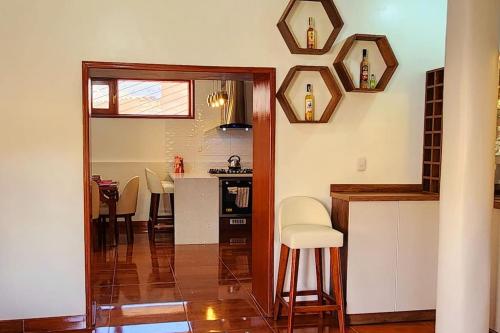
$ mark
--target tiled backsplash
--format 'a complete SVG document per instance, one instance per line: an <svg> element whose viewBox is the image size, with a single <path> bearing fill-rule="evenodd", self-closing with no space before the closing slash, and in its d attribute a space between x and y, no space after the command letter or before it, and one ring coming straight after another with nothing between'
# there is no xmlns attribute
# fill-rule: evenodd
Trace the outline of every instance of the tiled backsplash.
<svg viewBox="0 0 500 333"><path fill-rule="evenodd" d="M224 167L229 156L235 154L240 156L242 160L242 166L247 167L252 167L252 131L238 130L234 130L222 131L215 128L219 125L220 117L220 108L211 108L207 105L206 100L207 95L212 92L212 81L196 81L195 88L195 120L187 120L165 121L165 155L167 162L173 162L174 156L178 154L184 158L186 171L197 170L206 170L212 167Z"/></svg>

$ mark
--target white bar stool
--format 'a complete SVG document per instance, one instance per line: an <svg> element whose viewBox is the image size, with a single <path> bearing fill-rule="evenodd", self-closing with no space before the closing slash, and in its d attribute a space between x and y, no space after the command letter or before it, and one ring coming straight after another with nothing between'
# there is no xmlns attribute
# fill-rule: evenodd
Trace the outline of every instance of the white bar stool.
<svg viewBox="0 0 500 333"><path fill-rule="evenodd" d="M162 181L156 173L149 168L145 168L145 172L148 188L151 193L151 198L149 215L148 226L148 232L151 239L155 241L155 231L163 226L159 225L159 220L164 219L172 221L172 225L164 225L168 228L173 228L175 220L174 215L174 191L175 187L173 181ZM158 213L160 205L160 196L163 194L169 194L171 210L171 216L159 216Z"/></svg>
<svg viewBox="0 0 500 333"><path fill-rule="evenodd" d="M281 249L275 300L274 307L274 319L278 320L282 306L286 308L288 315L288 332L293 332L294 317L296 312L318 312L322 318L324 312L337 312L340 333L345 333L344 310L344 302L340 266L340 253L339 248L343 246L343 234L332 228L330 218L326 209L318 200L308 197L290 197L281 202L278 214ZM314 248L315 252L317 290L297 291L297 281L300 250ZM330 271L333 296L323 291L322 248L330 248ZM290 277L290 292L283 292L284 283L290 249L292 253ZM317 295L317 302L296 302L296 296ZM283 298L289 296L288 302Z"/></svg>

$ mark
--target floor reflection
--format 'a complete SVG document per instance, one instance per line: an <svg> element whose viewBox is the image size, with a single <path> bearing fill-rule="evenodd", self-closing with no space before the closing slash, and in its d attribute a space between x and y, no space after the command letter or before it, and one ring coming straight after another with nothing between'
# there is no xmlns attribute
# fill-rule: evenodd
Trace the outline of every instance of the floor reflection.
<svg viewBox="0 0 500 333"><path fill-rule="evenodd" d="M132 331L139 330L143 332L154 331L170 332L201 331L208 327L218 327L225 330L233 325L244 328L251 327L255 322L264 323L263 327L269 329L267 324L260 315L250 295L251 285L251 252L250 241L246 244L173 245L173 234L164 234L158 235L155 242L150 242L146 232L136 233L134 244L126 244L124 237L116 248L102 248L94 249L92 265L92 277L93 297L98 306L97 325L101 332L104 327L111 327L111 331ZM256 318L248 321L248 317Z"/></svg>
<svg viewBox="0 0 500 333"><path fill-rule="evenodd" d="M262 316L251 297L252 279L252 262L250 242L242 243L239 238L228 238L226 243L211 245L183 245L173 246L173 234L159 234L155 242L151 244L145 231L136 233L134 243L127 246L124 236L116 248L95 249L92 258L92 279L93 297L98 306L95 333L116 333L215 332L286 332L286 317L275 322ZM434 333L434 324L430 322L356 326L348 329L347 333ZM307 316L299 315L296 319L295 333L338 332L333 316L326 316L323 320L316 316Z"/></svg>

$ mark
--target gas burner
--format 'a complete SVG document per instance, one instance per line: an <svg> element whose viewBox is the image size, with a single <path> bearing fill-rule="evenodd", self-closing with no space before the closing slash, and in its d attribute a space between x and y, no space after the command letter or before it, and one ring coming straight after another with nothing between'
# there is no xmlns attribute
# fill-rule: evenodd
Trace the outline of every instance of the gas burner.
<svg viewBox="0 0 500 333"><path fill-rule="evenodd" d="M211 174L251 174L253 173L253 169L246 168L244 169L225 169L219 168L221 169L210 169L209 172Z"/></svg>

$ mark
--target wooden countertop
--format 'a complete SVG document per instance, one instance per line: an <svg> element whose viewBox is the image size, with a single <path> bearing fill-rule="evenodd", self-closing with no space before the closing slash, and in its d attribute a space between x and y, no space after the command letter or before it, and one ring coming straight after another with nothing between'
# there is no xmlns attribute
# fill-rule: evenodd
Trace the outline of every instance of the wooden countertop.
<svg viewBox="0 0 500 333"><path fill-rule="evenodd" d="M348 201L439 201L439 194L434 193L422 192L422 184L331 184L331 197L337 199Z"/></svg>
<svg viewBox="0 0 500 333"><path fill-rule="evenodd" d="M351 201L439 201L439 194L424 192L423 193L421 185L417 184L331 184L331 198L350 202ZM496 195L494 198L494 209L500 209L500 196Z"/></svg>
<svg viewBox="0 0 500 333"><path fill-rule="evenodd" d="M389 193L373 192L331 192L331 197L334 198L347 201L439 201L439 196L438 194L422 192L393 192ZM500 206L500 200L499 203Z"/></svg>

